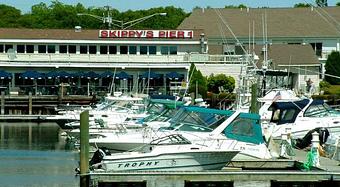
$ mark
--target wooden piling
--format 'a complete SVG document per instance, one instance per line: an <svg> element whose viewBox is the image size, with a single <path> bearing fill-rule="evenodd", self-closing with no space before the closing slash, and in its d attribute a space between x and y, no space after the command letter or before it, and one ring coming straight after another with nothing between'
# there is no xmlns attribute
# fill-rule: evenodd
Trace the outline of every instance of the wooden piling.
<svg viewBox="0 0 340 187"><path fill-rule="evenodd" d="M32 115L32 92L29 92L29 115Z"/></svg>
<svg viewBox="0 0 340 187"><path fill-rule="evenodd" d="M3 90L1 93L1 115L4 115L5 113L5 93Z"/></svg>
<svg viewBox="0 0 340 187"><path fill-rule="evenodd" d="M252 85L251 88L251 101L250 112L253 113L258 113L258 109L257 96L257 85L256 83Z"/></svg>
<svg viewBox="0 0 340 187"><path fill-rule="evenodd" d="M89 185L89 138L89 112L87 109L80 114L80 187L88 187Z"/></svg>

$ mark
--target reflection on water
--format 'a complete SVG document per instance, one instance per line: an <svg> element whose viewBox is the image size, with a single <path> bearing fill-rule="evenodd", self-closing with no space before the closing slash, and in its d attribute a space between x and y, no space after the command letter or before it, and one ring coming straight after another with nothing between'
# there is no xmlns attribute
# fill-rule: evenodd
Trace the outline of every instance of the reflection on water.
<svg viewBox="0 0 340 187"><path fill-rule="evenodd" d="M67 145L64 137L60 136L60 130L57 124L51 123L0 123L0 186L25 186L29 187L34 186L79 186L79 178L75 177L74 169L78 166L79 154L72 150L67 150L68 145Z"/></svg>

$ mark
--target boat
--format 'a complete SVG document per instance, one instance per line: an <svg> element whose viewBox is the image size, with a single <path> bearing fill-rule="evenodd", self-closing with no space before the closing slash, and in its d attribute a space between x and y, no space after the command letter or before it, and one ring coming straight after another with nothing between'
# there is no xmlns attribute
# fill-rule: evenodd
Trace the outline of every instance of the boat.
<svg viewBox="0 0 340 187"><path fill-rule="evenodd" d="M263 124L265 125L264 130L266 130L268 135L274 138L280 138L282 134L287 133L286 131L288 130L293 139L303 138L308 132L316 128L322 127L327 128L331 135L336 136L340 136L340 112L332 108L326 103L322 100L304 99L296 101L285 101L275 102L271 105L270 110L272 110L272 114L270 122L267 124Z"/></svg>
<svg viewBox="0 0 340 187"><path fill-rule="evenodd" d="M93 138L89 140L90 145L97 148L103 148L111 150L113 152L122 152L131 150L149 143L155 139L175 133L181 134L184 137L193 142L210 142L212 145L217 144L222 147L229 149L231 147L235 150L240 152L237 157L243 160L258 158L265 159L270 159L271 155L264 141L261 128L259 114L242 113L238 111L219 110L192 106L186 106L181 108L171 120L169 125L171 126L159 128L158 130L146 127L138 131L123 134L119 133L106 134L97 138Z"/></svg>
<svg viewBox="0 0 340 187"><path fill-rule="evenodd" d="M199 144L194 144L180 134L171 134L154 140L132 152L117 153L110 155L106 155L103 151L99 150L95 153L90 162L91 168L96 170L109 171L123 171L146 170L182 171L190 171L213 170L220 170L230 162L232 158L240 152L238 151L217 147L208 147L207 145Z"/></svg>

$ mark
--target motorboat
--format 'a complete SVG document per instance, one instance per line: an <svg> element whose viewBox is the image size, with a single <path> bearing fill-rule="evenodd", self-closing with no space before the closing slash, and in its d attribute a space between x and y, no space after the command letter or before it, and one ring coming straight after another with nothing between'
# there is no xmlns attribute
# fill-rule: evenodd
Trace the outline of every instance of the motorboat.
<svg viewBox="0 0 340 187"><path fill-rule="evenodd" d="M327 128L331 135L336 136L340 136L340 112L332 108L326 103L322 100L303 99L296 101L281 101L275 102L271 105L270 110L272 110L272 114L271 118L270 123L264 124L263 128L266 135L275 138L280 138L282 134L290 133L293 139L301 138L307 134L310 131L316 128L321 127ZM288 130L290 132L285 132Z"/></svg>
<svg viewBox="0 0 340 187"><path fill-rule="evenodd" d="M207 145L193 143L180 134L172 134L154 140L131 152L118 153L110 155L106 155L103 151L99 150L95 153L90 162L91 168L96 170L109 171L122 171L145 170L183 171L219 170L228 164L239 152L239 151L218 147L211 147Z"/></svg>
<svg viewBox="0 0 340 187"><path fill-rule="evenodd" d="M90 145L97 148L104 148L109 149L114 152L122 152L131 150L149 143L155 139L169 135L175 132L181 135L191 141L200 142L212 142L229 149L231 147L235 150L240 152L237 157L241 159L251 159L255 158L268 159L272 157L263 139L259 114L242 113L238 111L219 110L192 106L181 107L171 120L170 122L170 126L161 128L157 130L152 128L144 128L138 131L122 134L118 133L114 133L89 140Z"/></svg>

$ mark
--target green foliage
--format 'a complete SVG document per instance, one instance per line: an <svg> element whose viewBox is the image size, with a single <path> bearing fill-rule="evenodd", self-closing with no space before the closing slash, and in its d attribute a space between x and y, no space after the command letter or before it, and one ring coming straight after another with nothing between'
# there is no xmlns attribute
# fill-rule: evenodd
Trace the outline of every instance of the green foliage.
<svg viewBox="0 0 340 187"><path fill-rule="evenodd" d="M311 5L307 3L298 3L294 5L294 8L306 7L310 7Z"/></svg>
<svg viewBox="0 0 340 187"><path fill-rule="evenodd" d="M337 5L335 6L340 6L340 2L339 2L335 4Z"/></svg>
<svg viewBox="0 0 340 187"><path fill-rule="evenodd" d="M199 94L203 97L201 98L206 98L207 94L207 81L206 79L199 70L198 71L193 63L192 62L189 72L190 78L189 89L189 93L195 93L196 96L196 87L198 90L198 94Z"/></svg>
<svg viewBox="0 0 340 187"><path fill-rule="evenodd" d="M38 28L45 29L43 28L68 29L73 28L78 25L88 29L93 29L108 28L108 25L101 21L101 17L107 17L107 8L85 7L81 4L71 5L64 4L58 1L52 1L49 6L45 3L41 3L31 6L31 12L22 15L19 9L9 6L0 4L0 27L5 28L18 28L22 27L27 28ZM129 29L175 29L189 14L180 8L176 8L172 6L165 7L153 8L146 10L137 10L135 11L129 10L125 12L120 12L115 9L110 9L111 16L115 20L114 22L113 29L121 29L121 21L124 23L135 20L157 13L167 13L167 16L154 16L137 24L131 26ZM94 16L83 15L78 17L76 13L89 14Z"/></svg>
<svg viewBox="0 0 340 187"><path fill-rule="evenodd" d="M321 81L319 84L320 89L323 90L330 88L331 84L326 81Z"/></svg>
<svg viewBox="0 0 340 187"><path fill-rule="evenodd" d="M4 27L13 28L20 26L19 25L17 21L20 18L21 14L20 10L17 9L13 7L1 4L0 5L0 27Z"/></svg>
<svg viewBox="0 0 340 187"><path fill-rule="evenodd" d="M234 78L230 76L226 76L225 74L216 74L218 75L211 74L208 78L208 91L215 93L219 93L222 91L226 91L230 93L234 90L235 86L235 80Z"/></svg>
<svg viewBox="0 0 340 187"><path fill-rule="evenodd" d="M225 8L247 8L247 6L243 4L241 4L237 6L231 5L226 5Z"/></svg>
<svg viewBox="0 0 340 187"><path fill-rule="evenodd" d="M332 52L328 57L325 66L326 72L324 73L331 75L340 77L340 53L337 51L332 51ZM333 77L329 76L326 75L325 80L331 84L340 84L340 79L338 78Z"/></svg>

